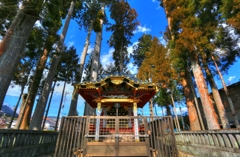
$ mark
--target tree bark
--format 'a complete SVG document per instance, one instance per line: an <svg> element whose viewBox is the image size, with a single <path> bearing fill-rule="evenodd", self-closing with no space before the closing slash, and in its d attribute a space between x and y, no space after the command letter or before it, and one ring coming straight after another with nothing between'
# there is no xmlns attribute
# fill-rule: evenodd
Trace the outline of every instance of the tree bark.
<svg viewBox="0 0 240 157"><path fill-rule="evenodd" d="M22 86L21 88L21 92L17 103L14 109L14 111L8 126L8 128L11 128L12 123L14 118L19 104L23 94L24 88L26 86Z"/></svg>
<svg viewBox="0 0 240 157"><path fill-rule="evenodd" d="M182 111L180 106L179 104L179 108L181 119L182 124L183 128L183 132L184 131L186 127L185 124L182 114Z"/></svg>
<svg viewBox="0 0 240 157"><path fill-rule="evenodd" d="M102 37L103 21L104 20L100 19L101 25L101 31L99 32L97 32L96 42L95 43L94 50L92 54L92 59L91 74L91 81L97 81L98 73L99 66L100 60L100 55L101 47ZM103 12L104 14L104 5L101 9Z"/></svg>
<svg viewBox="0 0 240 157"><path fill-rule="evenodd" d="M102 40L102 34L103 20L101 19L100 18L101 30L100 32L97 32L96 42L95 43L94 50L92 54L92 59L91 74L90 81L94 82L97 81L99 67L100 59L101 44ZM89 104L85 103L84 115L89 115L93 113L94 113L95 108L94 110ZM104 4L103 4L101 9L104 14Z"/></svg>
<svg viewBox="0 0 240 157"><path fill-rule="evenodd" d="M167 105L166 108L166 114L167 116L171 116L171 110L170 105Z"/></svg>
<svg viewBox="0 0 240 157"><path fill-rule="evenodd" d="M31 87L28 93L29 94L27 98L26 105L26 109L24 113L24 117L21 125L23 129L28 129L30 124L30 120L32 113L33 105L34 107L35 98L38 92L39 84L40 84L43 72L48 58L49 52L46 47L45 47L42 55L37 66L33 79L33 82L31 83ZM45 45L47 45L47 41L48 41L47 39Z"/></svg>
<svg viewBox="0 0 240 157"><path fill-rule="evenodd" d="M190 125L190 129L193 130L201 130L200 124L199 121L197 114L197 112L194 103L194 98L192 92L195 92L193 91L191 92L190 82L188 81L192 81L188 79L188 76L190 76L188 70L184 69L185 71L183 76L182 77L182 83L184 90L184 95L186 99L187 108L188 110L188 114ZM172 29L172 21L173 19L169 16L169 12L167 8L167 2L168 1L164 0L162 2L165 9L165 11L168 21L168 26L171 36L172 41L176 40L175 39L175 36ZM199 113L199 118L201 118L200 115Z"/></svg>
<svg viewBox="0 0 240 157"><path fill-rule="evenodd" d="M33 115L32 121L30 125L30 131L31 129L36 130L41 130L41 129L42 120L44 115L44 110L45 110L48 98L52 85L52 83L54 79L54 77L60 58L59 54L62 52L63 45L70 21L74 7L75 3L75 1L72 1L69 10L64 26L61 34L59 43L56 49L57 53L56 55L55 53L52 59L52 63L50 68L46 79L44 85L41 96L39 99L39 102L37 106Z"/></svg>
<svg viewBox="0 0 240 157"><path fill-rule="evenodd" d="M176 127L178 131L181 131L178 117L175 104L174 99L172 94L170 94L170 95L172 102L173 108L173 112L175 116L176 122Z"/></svg>
<svg viewBox="0 0 240 157"><path fill-rule="evenodd" d="M85 61L89 45L89 42L92 30L92 24L90 24L90 27L89 27L86 39L84 48L82 54L80 62L80 67L79 72L80 74L79 73L80 78L79 82L81 82L81 80L84 68ZM76 89L73 90L73 91L70 107L69 111L68 116L76 116L78 115L77 108L78 95L79 95Z"/></svg>
<svg viewBox="0 0 240 157"><path fill-rule="evenodd" d="M215 60L214 56L212 56L212 59L216 68L218 74L221 80L223 87L224 90L229 104L232 114L234 118L235 124L237 128L240 128L240 123L239 125L238 117L236 113L236 111L233 104L232 99L230 98L228 90L224 80L221 73Z"/></svg>
<svg viewBox="0 0 240 157"><path fill-rule="evenodd" d="M39 0L41 1L35 2L36 4L30 7L27 5L31 2L24 2L22 6L17 14L2 40L0 43L0 88L1 86L0 95L0 110L2 107L2 105L7 91L14 74L16 68L21 58L24 54L24 49L26 45L28 39L32 30L33 26L38 18L39 18L38 15L40 11L39 9L36 9L38 4L40 7L43 3L43 0ZM30 9L31 7L35 9Z"/></svg>
<svg viewBox="0 0 240 157"><path fill-rule="evenodd" d="M174 42L175 37L172 30L172 20L173 20L169 15L169 11L167 9L167 0L162 0L162 3L165 10L165 13L167 17L168 24L168 28L171 34L171 38Z"/></svg>
<svg viewBox="0 0 240 157"><path fill-rule="evenodd" d="M194 76L198 89L199 93L203 108L206 118L209 131L210 130L217 129L221 129L220 128L218 121L217 116L214 109L213 104L208 93L207 86L205 82L204 76L203 75L202 70L197 61L196 61L192 59L191 61L191 65L193 72Z"/></svg>
<svg viewBox="0 0 240 157"><path fill-rule="evenodd" d="M201 129L198 117L197 114L198 116L194 103L194 99L193 94L191 90L191 88L189 82L190 81L188 76L189 74L189 72L187 70L181 74L182 76L182 82L181 82L183 86L184 91L184 95L186 99L186 103L188 111L188 115L190 124L190 127L191 131L197 130L201 130Z"/></svg>
<svg viewBox="0 0 240 157"><path fill-rule="evenodd" d="M212 93L216 106L217 107L221 122L222 123L223 129L230 128L229 122L227 116L224 106L222 102L222 100L219 93L218 89L211 72L208 66L204 62L204 68L207 75L207 78L210 84L212 91Z"/></svg>
<svg viewBox="0 0 240 157"><path fill-rule="evenodd" d="M42 124L42 130L44 130L45 123L47 118L50 107L51 103L54 90L56 83L56 82L55 80L53 85L51 94L50 99L48 103L47 109L45 115L44 120Z"/></svg>
<svg viewBox="0 0 240 157"><path fill-rule="evenodd" d="M205 127L203 122L202 115L199 109L199 106L196 94L196 91L195 91L193 83L192 78L190 75L190 73L191 72L187 71L187 77L188 81L187 81L189 85L189 89L191 89L191 93L195 103L195 110L198 114L198 118L200 122L202 129L203 130L205 130Z"/></svg>
<svg viewBox="0 0 240 157"><path fill-rule="evenodd" d="M24 112L25 108L25 105L24 107L26 99L28 94L23 94L22 97L22 101L20 109L19 116L16 122L16 124L14 128L17 129L21 128L20 127Z"/></svg>
<svg viewBox="0 0 240 157"><path fill-rule="evenodd" d="M162 116L166 116L164 114L163 107L163 105L161 108L162 112Z"/></svg>
<svg viewBox="0 0 240 157"><path fill-rule="evenodd" d="M118 74L119 72L119 75L122 75L123 71L123 66L124 62L123 59L124 61L123 54L123 50L121 49L123 49L121 45L120 54L120 59L119 70Z"/></svg>

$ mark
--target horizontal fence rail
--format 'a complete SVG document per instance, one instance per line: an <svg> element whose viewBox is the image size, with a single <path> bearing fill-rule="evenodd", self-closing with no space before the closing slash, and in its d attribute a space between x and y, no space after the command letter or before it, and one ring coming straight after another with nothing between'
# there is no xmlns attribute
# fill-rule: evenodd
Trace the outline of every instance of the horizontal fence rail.
<svg viewBox="0 0 240 157"><path fill-rule="evenodd" d="M189 131L179 132L175 133L176 142L179 150L185 152L187 152L194 155L203 156L209 155L212 156L240 156L240 130L234 130L230 129L232 130L216 130L196 131Z"/></svg>
<svg viewBox="0 0 240 157"><path fill-rule="evenodd" d="M56 132L43 131L25 130L24 130L2 129L4 130L0 130L0 156L3 157L13 157L11 156L18 157L30 157L44 155L49 154L53 154L55 149L58 133Z"/></svg>
<svg viewBox="0 0 240 157"><path fill-rule="evenodd" d="M85 116L81 117L62 117L61 124L55 152L54 156L57 157L103 156L140 156L171 157L178 156L176 144L173 130L173 126L171 117L153 117L131 116Z"/></svg>

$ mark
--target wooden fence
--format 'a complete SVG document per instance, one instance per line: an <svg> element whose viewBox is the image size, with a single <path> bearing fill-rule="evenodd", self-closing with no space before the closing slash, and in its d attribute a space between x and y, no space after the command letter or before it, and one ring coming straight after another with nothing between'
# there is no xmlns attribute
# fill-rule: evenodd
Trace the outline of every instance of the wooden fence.
<svg viewBox="0 0 240 157"><path fill-rule="evenodd" d="M54 156L58 157L103 156L124 156L128 157L132 156L167 157L178 157L174 135L172 120L170 116L166 117L160 117L154 116L150 117L134 116L87 116L79 117L73 116L75 117L63 117L61 123L57 144Z"/></svg>
<svg viewBox="0 0 240 157"><path fill-rule="evenodd" d="M228 156L235 157L239 157L240 155L240 131L239 129L233 130L234 129L230 129L228 130L224 130L202 131L187 131L175 133L175 135L178 151L187 153L188 154L197 156L202 157L224 157Z"/></svg>
<svg viewBox="0 0 240 157"><path fill-rule="evenodd" d="M2 129L4 130L0 130L0 156L3 157L13 157L11 156L18 157L31 157L45 155L49 154L53 154L55 149L58 133L59 132L40 131L26 130L22 130Z"/></svg>

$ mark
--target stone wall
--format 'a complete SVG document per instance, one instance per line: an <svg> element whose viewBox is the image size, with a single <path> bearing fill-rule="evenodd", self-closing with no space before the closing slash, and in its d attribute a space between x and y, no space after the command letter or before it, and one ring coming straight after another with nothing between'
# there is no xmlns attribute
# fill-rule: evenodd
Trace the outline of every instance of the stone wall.
<svg viewBox="0 0 240 157"><path fill-rule="evenodd" d="M225 130L203 131L187 131L175 133L176 140L178 152L180 157L240 157L240 130L236 129L227 129L229 130Z"/></svg>
<svg viewBox="0 0 240 157"><path fill-rule="evenodd" d="M3 157L27 157L44 156L48 154L53 154L55 149L58 133L58 132L41 131L25 130L21 130L3 129L5 130L0 130L0 156Z"/></svg>
<svg viewBox="0 0 240 157"><path fill-rule="evenodd" d="M240 121L240 82L238 82L228 86L228 88L229 94L231 98L233 103L239 119ZM223 89L221 89L219 90L221 98L226 110L228 118L230 122L234 122L234 119L231 113L230 107L228 103L226 95Z"/></svg>

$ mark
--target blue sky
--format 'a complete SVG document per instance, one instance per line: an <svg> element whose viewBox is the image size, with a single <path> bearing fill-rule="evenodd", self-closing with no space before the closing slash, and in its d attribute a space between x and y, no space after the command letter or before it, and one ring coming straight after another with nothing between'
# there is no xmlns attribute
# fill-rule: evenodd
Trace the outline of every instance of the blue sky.
<svg viewBox="0 0 240 157"><path fill-rule="evenodd" d="M132 51L132 46L137 43L138 39L145 33L147 33L157 37L162 41L162 34L159 32L164 32L167 25L166 17L162 8L160 8L159 3L155 0L129 0L131 7L135 9L138 14L138 18L140 25L136 31L135 31L131 41L132 41L132 45L129 45L128 52L131 53ZM80 57L82 52L85 41L86 36L86 32L83 30L79 30L77 23L72 19L69 28L65 41L65 45L73 46L77 49L77 53L78 53ZM101 63L104 65L108 64L113 61L112 56L113 49L108 46L107 42L112 32L107 32L103 29L103 36L101 52ZM240 81L240 62L238 61L229 69L228 74L224 74L224 78L227 84L231 84ZM56 116L59 106L62 91L63 83L60 82L60 86L56 87L49 113L50 116ZM9 105L15 106L18 98L20 94L20 87L13 87L15 88L10 87L5 98L4 103L11 104ZM66 99L64 102L64 107L61 113L64 115L68 114L73 88L71 85L67 85L66 90L67 94L66 95ZM80 95L78 103L78 107L79 115L82 115L84 106L84 101ZM89 54L93 50L96 33L92 32L89 49ZM137 73L137 67L135 67L130 63L128 66L130 70L131 70L133 74ZM149 115L149 108L148 110L149 105L147 103L144 108L144 115ZM216 78L216 81L219 88L222 88L220 80ZM161 109L157 107L158 115L162 113ZM27 92L27 90L24 91Z"/></svg>

